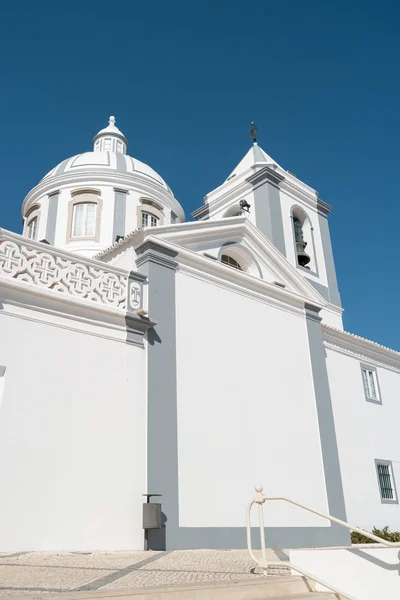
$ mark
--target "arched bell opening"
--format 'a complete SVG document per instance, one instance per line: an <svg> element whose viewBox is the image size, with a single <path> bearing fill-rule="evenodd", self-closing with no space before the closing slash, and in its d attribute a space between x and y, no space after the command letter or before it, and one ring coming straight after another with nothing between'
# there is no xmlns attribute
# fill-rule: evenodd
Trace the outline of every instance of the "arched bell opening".
<svg viewBox="0 0 400 600"><path fill-rule="evenodd" d="M292 220L296 260L298 265L313 272L317 272L313 234L313 228L310 219L303 209L298 206L293 207L291 216Z"/></svg>

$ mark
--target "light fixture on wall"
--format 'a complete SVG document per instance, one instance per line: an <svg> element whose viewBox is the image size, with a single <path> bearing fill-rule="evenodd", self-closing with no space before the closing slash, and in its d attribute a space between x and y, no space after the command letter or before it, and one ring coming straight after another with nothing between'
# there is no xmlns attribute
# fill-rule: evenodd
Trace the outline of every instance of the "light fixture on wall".
<svg viewBox="0 0 400 600"><path fill-rule="evenodd" d="M243 200L240 200L239 205L242 210L248 212L249 214L250 210L250 205L245 199L241 199Z"/></svg>

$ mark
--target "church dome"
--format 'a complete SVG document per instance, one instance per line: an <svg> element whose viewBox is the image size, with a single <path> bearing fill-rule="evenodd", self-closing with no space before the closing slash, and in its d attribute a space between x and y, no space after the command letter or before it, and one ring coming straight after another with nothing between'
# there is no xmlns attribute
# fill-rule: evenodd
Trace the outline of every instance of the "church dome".
<svg viewBox="0 0 400 600"><path fill-rule="evenodd" d="M109 120L109 125L97 133L93 140L94 151L82 153L66 159L61 162L43 177L42 181L48 181L53 177L57 177L63 175L69 175L80 174L86 172L101 171L142 176L151 182L161 186L169 193L173 195L172 191L161 176L153 169L149 166L141 161L126 154L128 144L127 140L123 134L115 125L115 119L112 115Z"/></svg>
<svg viewBox="0 0 400 600"><path fill-rule="evenodd" d="M93 139L93 150L75 155L62 161L48 173L27 195L23 203L24 234L35 239L44 239L50 244L86 256L92 256L133 231L143 228L174 224L186 221L183 209L162 177L148 165L127 154L128 142L125 136L116 126L114 117L110 117L108 126L98 132Z"/></svg>

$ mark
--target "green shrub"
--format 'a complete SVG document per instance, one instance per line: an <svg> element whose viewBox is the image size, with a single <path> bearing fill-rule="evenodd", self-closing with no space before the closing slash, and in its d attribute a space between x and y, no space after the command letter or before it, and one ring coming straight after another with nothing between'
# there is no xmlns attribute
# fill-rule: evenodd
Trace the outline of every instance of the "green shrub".
<svg viewBox="0 0 400 600"><path fill-rule="evenodd" d="M391 542L400 542L400 532L393 532L389 531L389 527L385 526L382 530L375 527L374 526L372 530L372 534L385 540ZM358 544L375 543L374 541L367 537L359 533L355 532L351 532L351 540L352 544Z"/></svg>

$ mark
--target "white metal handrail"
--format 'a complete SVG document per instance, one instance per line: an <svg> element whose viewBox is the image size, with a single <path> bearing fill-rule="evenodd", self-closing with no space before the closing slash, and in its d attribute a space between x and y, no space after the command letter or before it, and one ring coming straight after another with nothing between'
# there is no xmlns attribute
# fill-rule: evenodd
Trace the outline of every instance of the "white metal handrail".
<svg viewBox="0 0 400 600"><path fill-rule="evenodd" d="M357 599L332 585L294 565L289 561L267 561L266 556L263 504L267 501L273 501L278 500L287 502L342 526L348 529L359 533L378 543L380 543L388 547L400 547L400 543L389 542L337 518L320 512L308 506L301 504L286 497L269 497L262 494L263 488L260 484L255 487L255 496L248 506L246 517L247 543L249 553L253 561L265 572L269 567L276 566L280 567L285 566L324 586L334 592L350 600L357 600ZM256 558L253 551L251 541L251 509L254 504L258 505L259 524L261 544L261 552L262 556L261 560Z"/></svg>

